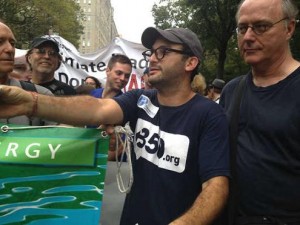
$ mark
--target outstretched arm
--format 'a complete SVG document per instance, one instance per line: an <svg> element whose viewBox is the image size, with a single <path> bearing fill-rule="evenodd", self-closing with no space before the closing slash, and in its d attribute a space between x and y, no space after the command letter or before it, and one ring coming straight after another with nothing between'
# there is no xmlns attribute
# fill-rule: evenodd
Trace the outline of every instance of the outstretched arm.
<svg viewBox="0 0 300 225"><path fill-rule="evenodd" d="M171 225L207 225L211 224L217 217L221 212L225 205L228 197L229 189L229 183L227 177L219 176L220 177L215 177L203 183L201 192L190 209L181 216L174 221L169 224Z"/></svg>
<svg viewBox="0 0 300 225"><path fill-rule="evenodd" d="M10 86L0 85L0 118L7 118L22 115L35 116L61 123L79 126L79 125L94 124L120 124L123 119L123 113L119 105L112 99L99 99L89 96L58 97L42 95L25 91L21 88Z"/></svg>

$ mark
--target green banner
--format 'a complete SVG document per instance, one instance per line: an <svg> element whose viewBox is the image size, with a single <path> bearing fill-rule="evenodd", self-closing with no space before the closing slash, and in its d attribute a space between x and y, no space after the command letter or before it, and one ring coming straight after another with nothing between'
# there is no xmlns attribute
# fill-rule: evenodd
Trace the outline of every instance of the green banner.
<svg viewBox="0 0 300 225"><path fill-rule="evenodd" d="M96 143L92 140L80 140L65 138L67 139L57 138L50 138L21 137L15 136L17 137L10 137L9 139L6 137L0 137L0 162L13 163L36 164L71 166L94 166L95 161L94 161L96 150ZM76 149L85 149L85 151L76 151Z"/></svg>
<svg viewBox="0 0 300 225"><path fill-rule="evenodd" d="M0 224L14 224L55 225L92 224L98 225L100 220L105 174L106 170L108 145L109 139L103 136L101 130L96 129L74 128L62 128L62 127L30 129L9 125L11 129L6 132L0 132ZM4 124L0 124L0 128L3 128Z"/></svg>

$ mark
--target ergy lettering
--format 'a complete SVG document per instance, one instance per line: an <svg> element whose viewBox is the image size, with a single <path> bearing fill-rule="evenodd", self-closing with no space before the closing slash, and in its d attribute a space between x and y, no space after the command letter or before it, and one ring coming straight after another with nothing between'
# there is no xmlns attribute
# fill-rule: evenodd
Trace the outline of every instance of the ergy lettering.
<svg viewBox="0 0 300 225"><path fill-rule="evenodd" d="M11 157L9 156L18 157L18 155L25 154L26 157L31 158L39 158L40 156L41 150L37 149L35 149L35 147L39 147L42 145L38 143L32 143L25 147L24 152L19 148L19 144L17 143L9 143L5 151L5 157ZM50 159L54 160L56 156L56 152L58 151L61 146L61 144L58 144L55 148L52 144L48 144L49 152L50 150L51 155Z"/></svg>

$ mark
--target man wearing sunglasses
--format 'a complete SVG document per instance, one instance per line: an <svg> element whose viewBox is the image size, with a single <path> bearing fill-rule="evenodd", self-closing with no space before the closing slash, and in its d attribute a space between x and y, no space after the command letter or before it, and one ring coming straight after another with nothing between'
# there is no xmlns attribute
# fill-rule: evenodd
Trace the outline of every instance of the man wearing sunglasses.
<svg viewBox="0 0 300 225"><path fill-rule="evenodd" d="M149 49L142 54L149 62L149 82L153 88L148 90L138 89L129 91L117 97L99 99L88 96L64 97L47 97L39 95L34 99L19 89L0 85L0 117L6 117L15 114L32 114L46 118L50 118L66 124L82 125L89 124L112 124L123 125L129 122L131 129L134 133L133 138L131 155L133 167L133 183L130 191L126 196L120 225L164 225L168 224L177 225L206 225L213 224L225 205L228 194L229 159L228 126L226 116L220 105L192 91L191 84L193 77L197 74L203 51L201 44L196 34L186 28L174 28L163 30L150 27L142 33L142 44ZM72 111L72 114L66 113Z"/></svg>
<svg viewBox="0 0 300 225"><path fill-rule="evenodd" d="M221 95L220 104L225 107L229 116L237 125L236 133L230 136L236 137L235 152L232 156L233 167L237 169L233 170L234 177L231 207L235 225L245 225L249 224L258 225L266 224L273 225L300 225L300 219L300 127L300 62L293 58L289 44L295 30L298 11L297 5L291 0L245 0L240 3L236 14L238 47L245 62L250 65L251 69L241 82L241 77L233 79L225 86ZM238 104L235 96L242 96ZM233 105L238 105L239 110L233 110ZM236 90L240 89L236 87L243 87L238 94ZM234 112L239 112L235 117Z"/></svg>
<svg viewBox="0 0 300 225"><path fill-rule="evenodd" d="M30 66L32 79L31 80L32 83L40 85L48 89L55 95L76 95L76 92L74 88L63 82L59 81L54 78L55 72L60 66L62 59L60 54L58 45L55 40L48 39L43 37L36 37L32 42L28 51L26 55L26 59Z"/></svg>

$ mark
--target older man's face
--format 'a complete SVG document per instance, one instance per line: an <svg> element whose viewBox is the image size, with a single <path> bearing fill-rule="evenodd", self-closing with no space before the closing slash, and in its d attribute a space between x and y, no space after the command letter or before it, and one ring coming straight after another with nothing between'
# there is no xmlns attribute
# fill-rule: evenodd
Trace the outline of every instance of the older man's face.
<svg viewBox="0 0 300 225"><path fill-rule="evenodd" d="M16 41L14 36L10 28L4 24L0 22L0 73L1 75L5 74L5 75L13 70L14 61L15 47L15 43Z"/></svg>

